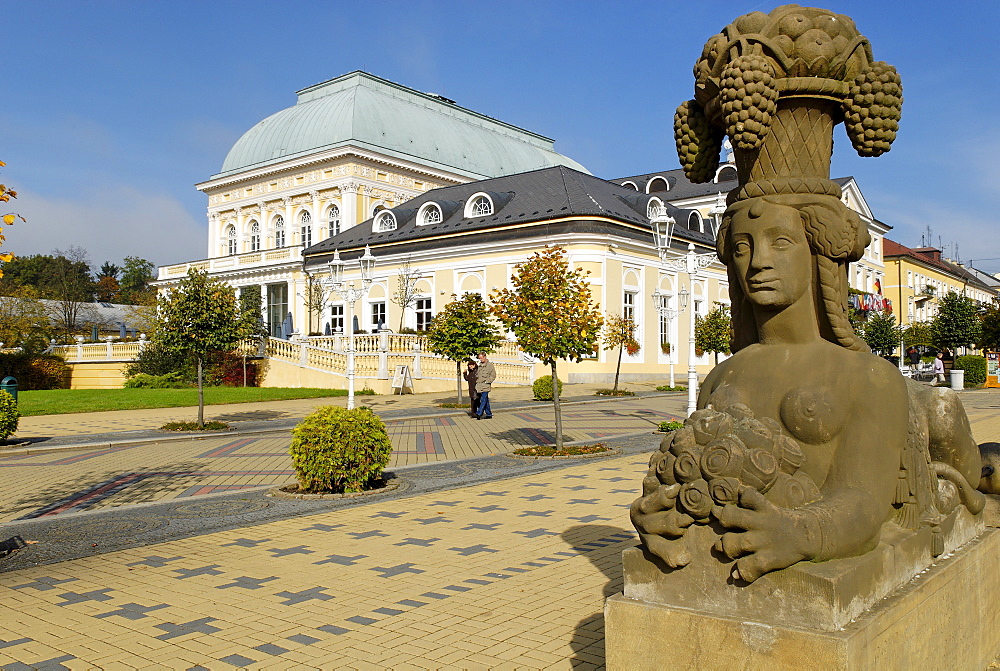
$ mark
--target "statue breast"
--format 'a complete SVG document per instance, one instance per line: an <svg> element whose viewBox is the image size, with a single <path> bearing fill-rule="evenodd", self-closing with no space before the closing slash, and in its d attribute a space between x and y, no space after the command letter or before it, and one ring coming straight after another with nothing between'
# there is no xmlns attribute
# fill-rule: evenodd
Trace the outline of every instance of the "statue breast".
<svg viewBox="0 0 1000 671"><path fill-rule="evenodd" d="M845 409L834 407L830 400L835 395L832 389L826 387L812 388L801 387L788 392L782 400L780 408L780 418L787 430L798 440L812 444L822 444L831 441L840 431L844 422Z"/></svg>

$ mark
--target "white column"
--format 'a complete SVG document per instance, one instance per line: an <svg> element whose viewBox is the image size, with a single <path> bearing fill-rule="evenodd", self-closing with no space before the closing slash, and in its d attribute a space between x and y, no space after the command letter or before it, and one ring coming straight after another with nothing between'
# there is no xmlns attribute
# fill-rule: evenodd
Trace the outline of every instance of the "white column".
<svg viewBox="0 0 1000 671"><path fill-rule="evenodd" d="M238 207L235 208L236 220L237 239L238 253L242 253L246 252L247 234L244 228L245 224L245 221L242 209Z"/></svg>
<svg viewBox="0 0 1000 671"><path fill-rule="evenodd" d="M341 187L341 226L342 230L355 225L361 221L358 219L357 196L359 188L358 184L351 182Z"/></svg>
<svg viewBox="0 0 1000 671"><path fill-rule="evenodd" d="M319 195L318 191L312 191L310 194L312 200L311 205L311 224L313 231L313 245L320 240L318 238L321 212ZM301 222L296 222L296 229L299 233L300 237L298 241L301 245L302 241L301 237Z"/></svg>

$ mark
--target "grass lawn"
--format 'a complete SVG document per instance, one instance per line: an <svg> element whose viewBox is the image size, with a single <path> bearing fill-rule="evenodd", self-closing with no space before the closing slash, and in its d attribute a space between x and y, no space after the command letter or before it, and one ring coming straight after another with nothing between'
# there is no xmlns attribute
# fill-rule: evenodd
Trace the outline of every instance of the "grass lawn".
<svg viewBox="0 0 1000 671"><path fill-rule="evenodd" d="M116 410L197 406L197 388L169 389L141 389L90 389L68 390L22 391L18 395L21 416L47 415ZM323 397L346 396L348 391L339 389L226 387L205 387L204 394L206 405Z"/></svg>

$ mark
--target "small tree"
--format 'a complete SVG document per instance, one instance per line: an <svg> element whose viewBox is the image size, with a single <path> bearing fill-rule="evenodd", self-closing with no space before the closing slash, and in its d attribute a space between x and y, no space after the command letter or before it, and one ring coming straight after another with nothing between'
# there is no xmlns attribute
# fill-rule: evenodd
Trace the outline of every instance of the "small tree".
<svg viewBox="0 0 1000 671"><path fill-rule="evenodd" d="M696 348L706 352L713 352L715 363L717 366L719 353L729 354L733 331L729 307L722 304L717 303L704 317L696 316L695 325L695 344Z"/></svg>
<svg viewBox="0 0 1000 671"><path fill-rule="evenodd" d="M914 322L903 328L902 338L905 347L918 346L933 346L933 331L930 322Z"/></svg>
<svg viewBox="0 0 1000 671"><path fill-rule="evenodd" d="M416 301L416 297L415 286L420 277L420 272L414 269L410 266L409 257L400 269L397 279L397 290L393 295L391 301L401 307L400 316L399 330L402 330L404 322L406 309L412 306Z"/></svg>
<svg viewBox="0 0 1000 671"><path fill-rule="evenodd" d="M986 307L980 316L981 327L980 344L983 349L994 351L1000 350L1000 302L995 300Z"/></svg>
<svg viewBox="0 0 1000 671"><path fill-rule="evenodd" d="M259 347L261 340L269 333L263 320L262 293L259 285L252 285L241 288L238 302L239 306L238 322L237 326L238 332L239 341L250 341Z"/></svg>
<svg viewBox="0 0 1000 671"><path fill-rule="evenodd" d="M304 297L303 296L308 318L307 333L311 334L320 332L321 326L321 317L326 304L326 292L323 287L321 279L311 274L307 273L307 278ZM312 328L315 318L316 328Z"/></svg>
<svg viewBox="0 0 1000 671"><path fill-rule="evenodd" d="M860 327L860 336L869 346L873 353L882 356L890 355L900 344L901 336L900 329L896 327L896 317L888 312L879 311L870 313L867 319Z"/></svg>
<svg viewBox="0 0 1000 671"><path fill-rule="evenodd" d="M468 293L459 298L452 294L453 300L433 318L427 334L428 347L431 352L457 362L457 401L462 404L462 360L478 352L493 352L502 338L502 334L491 316L489 308L479 293Z"/></svg>
<svg viewBox="0 0 1000 671"><path fill-rule="evenodd" d="M514 290L502 289L491 294L492 312L508 330L513 331L522 349L550 366L552 378L557 381L557 359L579 360L596 352L603 320L598 307L593 304L590 287L585 278L590 273L579 268L571 270L563 248L551 247L535 254L517 267L512 279ZM561 449L563 444L561 411L557 384L553 386L553 401L556 425L556 448Z"/></svg>
<svg viewBox="0 0 1000 671"><path fill-rule="evenodd" d="M198 426L204 428L203 364L209 353L234 349L240 339L235 293L231 287L220 281L210 278L206 272L191 268L185 278L181 280L178 287L159 299L158 324L154 339L170 351L182 353L192 358L197 366L198 398Z"/></svg>
<svg viewBox="0 0 1000 671"><path fill-rule="evenodd" d="M950 291L940 299L937 314L932 321L932 329L934 344L938 348L951 350L954 354L957 347L966 347L979 341L981 333L981 325L976 304L971 298Z"/></svg>
<svg viewBox="0 0 1000 671"><path fill-rule="evenodd" d="M618 356L613 388L613 392L617 392L623 348L631 356L637 354L640 350L640 346L634 336L636 326L632 319L618 315L613 315L606 321L603 339L606 348L611 349L618 348Z"/></svg>
<svg viewBox="0 0 1000 671"><path fill-rule="evenodd" d="M37 298L37 293L32 287L18 286L12 289L9 295L0 297L0 341L7 347L21 347L28 351L39 351L45 348L52 333L49 316L44 306Z"/></svg>

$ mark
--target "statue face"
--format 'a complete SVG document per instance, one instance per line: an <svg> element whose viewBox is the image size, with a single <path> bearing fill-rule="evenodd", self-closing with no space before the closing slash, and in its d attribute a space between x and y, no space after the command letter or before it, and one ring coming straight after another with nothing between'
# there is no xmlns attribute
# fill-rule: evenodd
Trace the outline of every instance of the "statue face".
<svg viewBox="0 0 1000 671"><path fill-rule="evenodd" d="M732 256L744 294L754 306L771 309L781 309L791 305L808 293L812 283L812 255L799 214L793 207L766 203L764 215L751 218L748 208L742 209L733 218L730 229L733 252Z"/></svg>

